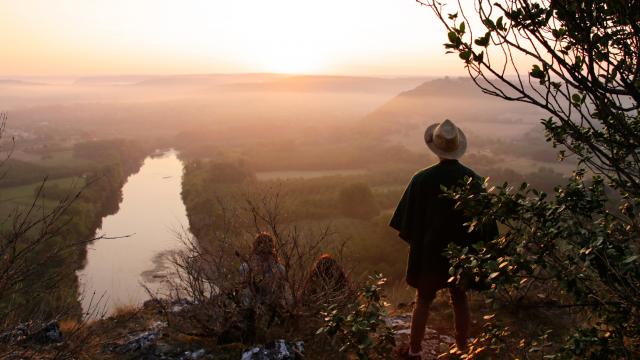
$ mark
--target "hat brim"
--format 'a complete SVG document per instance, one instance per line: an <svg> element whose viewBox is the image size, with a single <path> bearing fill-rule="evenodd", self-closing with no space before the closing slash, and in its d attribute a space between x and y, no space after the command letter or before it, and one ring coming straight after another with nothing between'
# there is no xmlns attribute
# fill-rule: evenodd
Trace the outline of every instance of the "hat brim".
<svg viewBox="0 0 640 360"><path fill-rule="evenodd" d="M439 157L445 159L459 159L466 151L467 145L467 141L466 137L464 133L460 128L456 127L458 132L458 136L459 140L457 149L453 151L445 151L437 147L433 141L433 133L435 129L440 123L436 123L429 126L426 130L424 136L425 142L428 148Z"/></svg>

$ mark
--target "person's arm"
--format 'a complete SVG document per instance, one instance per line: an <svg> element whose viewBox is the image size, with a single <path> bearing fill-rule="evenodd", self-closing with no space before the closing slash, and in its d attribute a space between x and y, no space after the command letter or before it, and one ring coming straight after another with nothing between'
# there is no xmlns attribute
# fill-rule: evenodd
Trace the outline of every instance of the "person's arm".
<svg viewBox="0 0 640 360"><path fill-rule="evenodd" d="M412 204L414 200L414 193L413 179L407 187L390 221L390 226L399 232L399 237L406 242L410 244L410 233L412 224L411 219L412 214L411 213Z"/></svg>

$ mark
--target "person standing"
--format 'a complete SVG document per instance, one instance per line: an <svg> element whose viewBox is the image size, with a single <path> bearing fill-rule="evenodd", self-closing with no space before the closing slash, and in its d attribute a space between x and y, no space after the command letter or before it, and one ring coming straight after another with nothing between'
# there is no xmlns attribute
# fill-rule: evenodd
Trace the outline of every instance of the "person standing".
<svg viewBox="0 0 640 360"><path fill-rule="evenodd" d="M483 231L475 231L470 233L464 225L470 219L459 209L455 209L453 200L444 196L443 187L448 189L462 185L465 178L474 178L473 187L482 192L480 177L471 169L461 164L458 160L465 152L467 147L467 140L464 132L448 119L440 123L433 124L426 129L424 137L427 147L440 158L438 163L416 173L407 187L398 205L390 222L390 226L399 232L399 237L409 244L409 252L406 276L406 283L417 290L416 302L413 313L408 358L420 360L421 346L429 313L429 308L438 290L448 288L455 315L456 343L458 349L465 349L469 335L470 315L465 288L448 283L450 263L443 253L450 243L463 245L498 235L496 223L483 227Z"/></svg>

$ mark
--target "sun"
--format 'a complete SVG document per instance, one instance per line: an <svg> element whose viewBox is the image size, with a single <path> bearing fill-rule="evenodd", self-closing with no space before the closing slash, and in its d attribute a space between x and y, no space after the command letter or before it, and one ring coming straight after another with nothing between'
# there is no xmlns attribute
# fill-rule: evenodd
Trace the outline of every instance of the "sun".
<svg viewBox="0 0 640 360"><path fill-rule="evenodd" d="M239 49L238 57L244 60L250 68L258 69L259 71L281 73L302 73L321 72L327 68L329 60L333 57L332 47L327 45L328 40L324 38L321 30L307 27L300 18L289 19L283 18L281 22L275 21L266 26L255 24L250 33L252 37L234 41L235 47Z"/></svg>
<svg viewBox="0 0 640 360"><path fill-rule="evenodd" d="M323 66L323 61L313 54L297 52L295 49L280 49L275 51L263 53L258 61L257 66L268 72L283 73L306 73L317 72L321 70Z"/></svg>
<svg viewBox="0 0 640 360"><path fill-rule="evenodd" d="M327 55L322 49L314 47L312 43L307 42L291 37L282 37L278 38L274 36L257 44L256 43L242 56L251 67L265 72L282 73L308 73L322 71L327 65Z"/></svg>

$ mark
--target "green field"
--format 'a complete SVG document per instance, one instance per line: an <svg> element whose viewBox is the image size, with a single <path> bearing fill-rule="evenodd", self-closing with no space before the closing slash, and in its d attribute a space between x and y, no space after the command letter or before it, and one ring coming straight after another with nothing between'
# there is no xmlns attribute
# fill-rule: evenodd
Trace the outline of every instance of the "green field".
<svg viewBox="0 0 640 360"><path fill-rule="evenodd" d="M4 219L17 210L26 208L31 206L34 200L37 189L44 185L41 182L25 185L0 188L0 216ZM45 195L48 188L56 187L63 190L68 194L72 195L84 186L85 180L79 177L70 177L59 179L46 181L43 188ZM36 208L45 210L49 209L56 205L59 201L47 198L42 198L37 201Z"/></svg>
<svg viewBox="0 0 640 360"><path fill-rule="evenodd" d="M73 150L69 148L70 149L63 149L54 151L44 154L36 153L32 152L16 151L10 156L14 159L28 162L35 165L55 168L58 167L81 167L88 166L92 164L90 161L76 157Z"/></svg>
<svg viewBox="0 0 640 360"><path fill-rule="evenodd" d="M40 160L33 162L38 165L51 167L74 166L83 166L88 164L88 162L77 158L73 156L73 150L70 149L53 152L41 157Z"/></svg>

